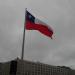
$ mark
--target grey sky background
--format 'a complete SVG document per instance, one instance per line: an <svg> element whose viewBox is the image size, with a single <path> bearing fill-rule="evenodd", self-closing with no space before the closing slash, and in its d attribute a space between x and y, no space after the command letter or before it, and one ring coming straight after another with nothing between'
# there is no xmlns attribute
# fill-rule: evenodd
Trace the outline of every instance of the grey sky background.
<svg viewBox="0 0 75 75"><path fill-rule="evenodd" d="M25 10L25 8L28 8L29 11L39 19L43 21L52 27L54 31L54 36L53 34L54 39L52 40L49 38L45 36L37 31L28 31L26 30L25 50L25 54L24 59L34 61L39 61L47 64L54 65L63 65L68 66L75 69L75 1L73 0L0 0L0 62L3 62L11 60L21 56L22 43L23 33Z"/></svg>

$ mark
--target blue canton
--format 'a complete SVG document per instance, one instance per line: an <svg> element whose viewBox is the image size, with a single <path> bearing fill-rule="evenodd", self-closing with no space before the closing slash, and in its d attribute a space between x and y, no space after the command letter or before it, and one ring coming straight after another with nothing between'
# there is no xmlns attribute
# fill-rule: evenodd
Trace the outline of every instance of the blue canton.
<svg viewBox="0 0 75 75"><path fill-rule="evenodd" d="M26 12L26 19L29 21L34 23L35 22L35 18L32 14L27 11Z"/></svg>

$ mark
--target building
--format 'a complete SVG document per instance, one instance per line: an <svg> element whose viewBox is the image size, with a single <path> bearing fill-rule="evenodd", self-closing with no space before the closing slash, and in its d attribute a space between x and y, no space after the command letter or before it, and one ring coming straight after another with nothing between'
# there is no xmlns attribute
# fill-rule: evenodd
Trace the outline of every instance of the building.
<svg viewBox="0 0 75 75"><path fill-rule="evenodd" d="M2 63L0 63L0 74L2 74Z"/></svg>
<svg viewBox="0 0 75 75"><path fill-rule="evenodd" d="M3 62L2 64L1 62L0 69L0 75L9 75L10 69L10 62Z"/></svg>
<svg viewBox="0 0 75 75"><path fill-rule="evenodd" d="M75 75L75 70L72 70L71 68L63 66L54 66L46 64L45 64L38 62L33 62L25 60L17 59L4 63L0 63L0 75Z"/></svg>

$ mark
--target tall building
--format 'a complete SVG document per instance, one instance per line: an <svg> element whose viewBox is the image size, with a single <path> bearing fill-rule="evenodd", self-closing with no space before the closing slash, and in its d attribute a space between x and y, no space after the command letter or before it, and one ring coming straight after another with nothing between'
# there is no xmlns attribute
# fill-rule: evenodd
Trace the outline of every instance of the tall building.
<svg viewBox="0 0 75 75"><path fill-rule="evenodd" d="M45 64L38 62L33 62L25 60L17 59L7 62L3 63L0 63L0 75L75 75L75 70L72 70L71 68L63 66L54 66L46 64Z"/></svg>

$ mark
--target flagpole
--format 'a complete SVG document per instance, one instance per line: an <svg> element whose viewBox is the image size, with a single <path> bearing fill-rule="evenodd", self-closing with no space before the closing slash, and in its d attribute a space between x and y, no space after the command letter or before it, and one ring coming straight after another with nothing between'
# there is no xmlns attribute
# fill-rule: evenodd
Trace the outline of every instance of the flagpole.
<svg viewBox="0 0 75 75"><path fill-rule="evenodd" d="M22 48L21 60L25 59L24 58L24 51L25 39L25 32L26 20L26 12L27 8L25 8L25 16L24 27L23 37Z"/></svg>

